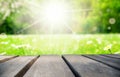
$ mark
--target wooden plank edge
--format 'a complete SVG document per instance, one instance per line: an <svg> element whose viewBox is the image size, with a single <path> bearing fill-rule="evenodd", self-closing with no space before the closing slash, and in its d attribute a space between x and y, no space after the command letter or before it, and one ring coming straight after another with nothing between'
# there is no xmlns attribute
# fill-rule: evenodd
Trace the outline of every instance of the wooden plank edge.
<svg viewBox="0 0 120 77"><path fill-rule="evenodd" d="M1 60L0 59L0 63L2 63L15 58L19 56L12 56L14 57L5 58Z"/></svg>
<svg viewBox="0 0 120 77"><path fill-rule="evenodd" d="M100 60L90 57L86 55L82 55L82 56L93 60L101 63L113 68L114 69L115 69L119 71L120 71L120 68L118 68L110 64Z"/></svg>
<svg viewBox="0 0 120 77"><path fill-rule="evenodd" d="M38 56L34 58L23 68L14 76L16 77L23 77L25 74L35 62L40 56Z"/></svg>
<svg viewBox="0 0 120 77"><path fill-rule="evenodd" d="M118 59L120 59L119 57L115 57L110 55L101 55L101 56L113 58Z"/></svg>
<svg viewBox="0 0 120 77"><path fill-rule="evenodd" d="M75 77L81 77L81 76L74 68L70 63L71 62L67 61L67 60L63 55L61 56L64 61L69 68L72 72Z"/></svg>

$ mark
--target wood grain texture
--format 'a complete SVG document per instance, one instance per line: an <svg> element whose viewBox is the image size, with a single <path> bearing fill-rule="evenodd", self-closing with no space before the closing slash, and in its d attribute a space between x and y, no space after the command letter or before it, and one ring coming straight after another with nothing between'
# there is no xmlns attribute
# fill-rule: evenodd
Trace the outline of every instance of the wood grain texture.
<svg viewBox="0 0 120 77"><path fill-rule="evenodd" d="M102 55L104 56L113 57L111 58L116 58L120 59L120 54L111 54L107 55Z"/></svg>
<svg viewBox="0 0 120 77"><path fill-rule="evenodd" d="M13 59L14 58L18 56L0 56L0 63Z"/></svg>
<svg viewBox="0 0 120 77"><path fill-rule="evenodd" d="M25 65L31 61L31 59L35 58L34 57L30 57L26 56L28 57L18 57L14 59L7 61L3 63L0 63L0 77L14 77Z"/></svg>
<svg viewBox="0 0 120 77"><path fill-rule="evenodd" d="M60 56L40 56L38 59L28 71L24 76L25 77L74 77L73 73L71 71L67 65L65 63Z"/></svg>
<svg viewBox="0 0 120 77"><path fill-rule="evenodd" d="M120 71L114 69L108 66L101 63L88 58L82 56L78 56L68 55L63 57L65 57L65 58L69 63L69 65L70 63L72 67L79 73L81 77L120 77Z"/></svg>
<svg viewBox="0 0 120 77"><path fill-rule="evenodd" d="M97 55L91 56L87 55L85 56L96 60L108 65L116 69L120 70L120 59L110 57Z"/></svg>
<svg viewBox="0 0 120 77"><path fill-rule="evenodd" d="M0 56L0 60L1 60L12 57L13 56Z"/></svg>

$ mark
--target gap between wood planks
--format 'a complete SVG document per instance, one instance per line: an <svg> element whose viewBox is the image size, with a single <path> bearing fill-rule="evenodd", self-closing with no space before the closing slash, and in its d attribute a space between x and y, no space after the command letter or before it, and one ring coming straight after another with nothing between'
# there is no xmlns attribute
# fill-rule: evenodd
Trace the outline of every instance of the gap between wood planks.
<svg viewBox="0 0 120 77"><path fill-rule="evenodd" d="M26 66L22 68L15 76L16 77L23 77L30 68L36 61L40 56L36 56L36 57L32 59L29 63L25 65ZM76 77L81 77L81 76L73 67L66 58L62 55L60 58L64 59L63 60L69 68L74 75ZM104 64L111 67L120 71L120 69L108 64L104 62L93 58L88 56L89 55L80 55L85 57L93 60ZM0 60L0 62L4 62L15 58L19 56L13 56L13 57L2 59L4 60ZM100 55L103 56L105 55ZM106 57L108 57L107 55ZM110 57L110 56L109 55L109 57ZM111 58L112 58L112 57L111 56ZM116 59L117 59L117 58L116 57Z"/></svg>
<svg viewBox="0 0 120 77"><path fill-rule="evenodd" d="M118 56L108 55L100 55L103 56L109 57L113 58L120 59L120 55L118 58Z"/></svg>
<svg viewBox="0 0 120 77"><path fill-rule="evenodd" d="M117 70L120 71L120 68L117 67L105 62L96 58L94 58L90 56L86 55L81 55L87 58L91 59L104 64L110 67L112 67L112 68ZM103 56L102 54L101 56ZM108 57L107 55L106 57Z"/></svg>
<svg viewBox="0 0 120 77"><path fill-rule="evenodd" d="M36 61L40 56L38 56L36 57L29 62L21 71L20 69L20 72L16 73L18 74L14 76L17 77L23 77L30 68ZM81 77L77 72L67 60L67 58L66 60L64 56L59 57L63 59L63 60L71 71L74 75L76 77Z"/></svg>
<svg viewBox="0 0 120 77"><path fill-rule="evenodd" d="M0 63L5 62L7 61L15 58L19 56L12 56L14 57L5 58L1 60L0 59Z"/></svg>
<svg viewBox="0 0 120 77"><path fill-rule="evenodd" d="M17 73L18 74L14 76L16 77L23 77L25 74L29 69L35 62L40 56L38 56L36 57L29 62L24 68Z"/></svg>
<svg viewBox="0 0 120 77"><path fill-rule="evenodd" d="M74 69L72 65L68 62L66 58L62 55L62 58L66 64L72 72L73 73L75 77L81 77L79 73Z"/></svg>

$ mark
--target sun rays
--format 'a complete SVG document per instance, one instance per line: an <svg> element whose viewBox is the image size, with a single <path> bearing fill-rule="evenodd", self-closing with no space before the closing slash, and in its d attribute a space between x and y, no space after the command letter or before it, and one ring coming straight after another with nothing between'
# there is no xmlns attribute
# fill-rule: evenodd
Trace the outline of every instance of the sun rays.
<svg viewBox="0 0 120 77"><path fill-rule="evenodd" d="M28 3L29 7L28 6L29 11L32 15L33 19L35 18L38 19L34 21L34 19L32 23L20 31L18 32L21 32L30 27L31 27L36 24L40 23L40 26L41 24L44 28L45 27L47 26L50 30L49 34L50 32L50 34L55 33L53 32L59 28L63 29L67 28L66 29L70 31L68 32L74 33L70 25L69 25L73 18L72 19L73 14L72 16L73 12L71 11L73 11L71 5L63 0L64 1L59 1L55 0L57 1L53 0L49 0L51 1L44 1L40 3L34 2L36 1L30 2Z"/></svg>

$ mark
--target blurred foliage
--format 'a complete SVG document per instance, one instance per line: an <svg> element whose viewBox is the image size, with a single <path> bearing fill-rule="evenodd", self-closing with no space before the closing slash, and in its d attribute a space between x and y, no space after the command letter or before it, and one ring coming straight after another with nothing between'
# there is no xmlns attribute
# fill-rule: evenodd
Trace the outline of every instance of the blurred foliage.
<svg viewBox="0 0 120 77"><path fill-rule="evenodd" d="M0 33L13 34L14 34L19 30L23 28L23 26L27 23L23 23L19 22L18 18L19 19L21 19L19 18L25 14L26 7L24 6L24 2L20 0L0 0Z"/></svg>
<svg viewBox="0 0 120 77"><path fill-rule="evenodd" d="M74 9L81 9L82 11L75 13L77 20L72 22L74 23L71 25L75 27L72 27L76 33L119 33L120 31L120 20L119 22L120 16L120 0L111 0L113 1L105 0L70 0L70 1L73 5ZM33 0L30 0L0 0L0 33L13 34L14 34L23 29L27 27L34 21L31 20L34 20L34 15L29 11L28 7L31 7L32 5L31 6L27 5L27 1L28 3ZM35 1L38 3L43 0L34 0ZM26 33L29 31L25 31L22 33ZM38 27L34 30L36 31L36 30ZM41 31L40 31L41 33L43 32ZM39 28L38 30L40 30Z"/></svg>
<svg viewBox="0 0 120 77"><path fill-rule="evenodd" d="M84 26L88 28L89 30L90 28L89 32L95 33L93 32L102 33L119 33L120 31L119 29L120 27L119 23L120 24L119 18L120 20L120 7L119 3L120 5L120 0L111 0L113 1L105 0L92 0L91 3L92 4L91 7L93 10L94 11L91 11L88 15L86 19L86 23L85 21Z"/></svg>

